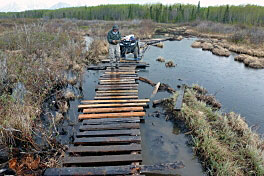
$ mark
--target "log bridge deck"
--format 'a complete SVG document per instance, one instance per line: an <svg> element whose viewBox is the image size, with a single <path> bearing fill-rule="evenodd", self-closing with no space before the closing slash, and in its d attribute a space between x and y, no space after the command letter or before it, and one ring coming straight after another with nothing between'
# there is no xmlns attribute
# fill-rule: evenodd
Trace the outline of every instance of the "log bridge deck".
<svg viewBox="0 0 264 176"><path fill-rule="evenodd" d="M137 82L138 76L135 64L128 65L130 64L111 70L108 66L100 78L98 86L96 88L96 95L93 100L83 100L81 104L77 107L83 112L79 116L80 125L72 146L70 146L67 152L67 156L63 160L63 168L50 168L46 170L44 175L140 175L140 170L138 166L140 166L142 161L141 146L140 123L145 115L144 109L149 101L149 99L138 99L138 86Z"/></svg>

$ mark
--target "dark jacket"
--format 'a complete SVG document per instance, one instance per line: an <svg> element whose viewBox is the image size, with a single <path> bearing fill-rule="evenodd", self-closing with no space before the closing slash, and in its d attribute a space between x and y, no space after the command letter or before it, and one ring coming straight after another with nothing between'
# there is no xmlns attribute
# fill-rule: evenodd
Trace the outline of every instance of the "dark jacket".
<svg viewBox="0 0 264 176"><path fill-rule="evenodd" d="M114 34L113 33L113 29L109 31L107 37L108 42L111 44L117 45L115 44L117 43L113 43L113 40L121 40L121 34L118 30L116 35Z"/></svg>

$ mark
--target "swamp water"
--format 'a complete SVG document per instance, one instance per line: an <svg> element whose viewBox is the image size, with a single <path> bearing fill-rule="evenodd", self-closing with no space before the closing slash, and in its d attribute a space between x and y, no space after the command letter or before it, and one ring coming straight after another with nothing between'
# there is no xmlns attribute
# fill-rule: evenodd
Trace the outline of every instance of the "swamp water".
<svg viewBox="0 0 264 176"><path fill-rule="evenodd" d="M198 49L191 48L191 45L195 38L191 38L180 41L165 42L164 48L160 49L152 46L145 52L143 61L149 63L150 67L139 71L139 76L152 80L154 82L160 82L168 84L175 89L178 85L185 84L189 85L198 84L204 87L222 103L222 111L226 112L233 111L240 114L245 117L249 125L258 125L260 134L264 132L264 120L263 116L264 112L264 70L256 70L247 68L241 63L234 61L234 54L227 58L213 55L209 52ZM174 162L178 160L183 161L185 168L177 170L168 170L155 174L148 175L180 175L184 176L199 175L204 175L201 165L193 155L192 148L188 144L189 139L184 133L188 132L182 125L172 121L167 121L160 107L152 108L152 101L158 99L170 97L170 94L166 92L158 92L156 96L150 100L150 107L146 109L147 114L145 118L145 123L141 123L142 146L143 164L149 165L154 164ZM93 99L95 95L95 88L98 83L100 75L103 71L86 71L83 76L82 91L83 99ZM68 132L66 136L61 136L61 139L65 139L65 144L69 138L76 130L77 121L78 116L77 107L81 100L70 101L70 108L67 116L69 117L60 128L66 128L63 130ZM149 98L154 88L145 83L139 81L139 98ZM167 61L171 60L178 66L170 68L166 68L164 63L156 62L157 56L163 56Z"/></svg>

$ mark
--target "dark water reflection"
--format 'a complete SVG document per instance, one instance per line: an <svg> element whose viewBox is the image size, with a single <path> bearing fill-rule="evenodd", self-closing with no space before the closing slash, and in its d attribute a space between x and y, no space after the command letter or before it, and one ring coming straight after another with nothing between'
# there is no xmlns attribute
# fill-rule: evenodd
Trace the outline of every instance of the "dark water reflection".
<svg viewBox="0 0 264 176"><path fill-rule="evenodd" d="M256 124L260 127L258 132L263 133L264 117L263 119L264 109L264 93L263 89L264 83L264 70L247 69L243 64L233 61L234 54L228 58L215 56L208 52L203 51L200 49L194 49L190 47L191 43L196 39L185 39L179 42L166 42L163 49L151 47L145 53L143 60L149 63L150 67L145 70L140 70L139 75L147 78L155 82L161 82L166 83L175 88L179 85L184 83L190 85L196 83L201 85L207 89L212 94L216 94L217 99L223 104L223 111L233 111L238 113L245 117L250 126ZM189 139L184 133L188 131L182 131L180 124L165 120L165 116L160 108L151 108L147 109L147 114L145 123L141 124L142 144L143 152L143 164L155 164L173 162L177 160L183 161L186 166L184 169L176 170L170 170L159 173L166 174L187 176L196 175L204 175L201 165L193 155L191 146L187 145ZM92 99L95 95L95 90L101 71L86 71L83 77L83 99ZM80 100L76 100L71 102L69 114L69 121L62 126L66 127L68 123L77 123L78 112L76 111ZM153 88L149 85L145 83L139 82L139 98L149 98L152 92ZM178 65L174 68L166 68L164 63L160 63L156 61L157 56L162 56L167 60L171 60ZM165 98L171 95L165 92L158 92L156 96L151 100L150 105L152 105L152 100ZM66 130L72 133L76 128L69 128ZM160 112L162 114L159 117L155 116L156 112ZM158 174L148 174L151 175L160 175Z"/></svg>

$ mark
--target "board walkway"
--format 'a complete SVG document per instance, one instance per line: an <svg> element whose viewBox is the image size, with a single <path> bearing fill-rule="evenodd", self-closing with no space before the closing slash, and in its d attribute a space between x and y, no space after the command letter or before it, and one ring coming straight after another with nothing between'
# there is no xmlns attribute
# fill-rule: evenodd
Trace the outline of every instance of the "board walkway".
<svg viewBox="0 0 264 176"><path fill-rule="evenodd" d="M99 84L96 88L96 94L93 100L83 100L77 108L82 112L78 117L80 124L78 130L75 135L73 143L69 148L63 160L63 168L50 168L45 171L44 175L141 175L139 167L142 163L140 124L144 120L145 112L144 108L148 106L149 99L139 99L138 94L138 86L137 82L138 76L136 68L147 65L145 63L125 62L117 69L111 69L104 64L105 70L99 80Z"/></svg>

